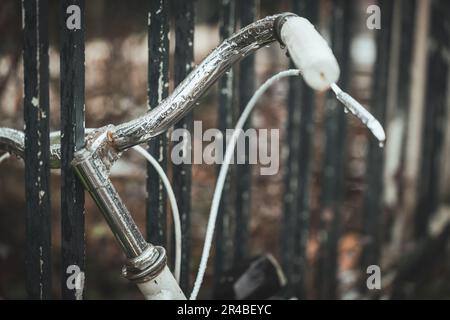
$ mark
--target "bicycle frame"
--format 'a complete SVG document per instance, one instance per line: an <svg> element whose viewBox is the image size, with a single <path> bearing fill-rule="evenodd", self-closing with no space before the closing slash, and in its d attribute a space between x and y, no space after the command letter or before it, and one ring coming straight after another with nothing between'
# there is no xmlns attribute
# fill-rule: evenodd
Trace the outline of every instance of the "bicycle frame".
<svg viewBox="0 0 450 320"><path fill-rule="evenodd" d="M259 20L242 29L224 42L205 58L160 105L138 118L116 126L108 125L101 128L88 130L85 139L85 146L74 154L72 165L77 175L96 203L127 258L121 273L129 280L136 283L147 299L187 299L167 266L167 258L165 249L147 242L143 236L110 179L110 169L125 151L134 146L147 142L152 138L166 131L194 107L196 102L213 83L235 63L262 47L276 41L288 47L294 61L300 68L307 83L316 90L323 90L331 86L336 93L339 100L353 113L364 122L379 140L384 142L385 137L383 128L366 110L333 83L339 78L339 67L335 58L325 41L308 21L291 13L282 13ZM5 150L21 158L24 154L24 133L13 129L0 128L0 150ZM58 134L51 133L50 168L59 168L61 158ZM304 44L298 42L296 37L297 33L301 34ZM289 20L287 27L282 30L283 24ZM316 53L320 53L318 59Z"/></svg>
<svg viewBox="0 0 450 320"><path fill-rule="evenodd" d="M168 270L165 248L152 245L146 241L110 180L110 169L119 158L123 152L135 145L144 143L168 129L194 107L195 103L212 84L235 63L255 51L277 40L281 43L279 32L284 20L290 16L297 16L290 13L283 13L259 20L242 29L232 37L226 40L210 54L187 77L159 106L136 119L118 126L108 125L87 134L84 148L75 153L72 165L79 178L98 206L127 258L122 274L129 280L139 284L150 283L159 276L162 284L153 288L141 288L147 299L185 299L184 295ZM0 128L0 148L23 158L24 151L24 136L22 132L12 129ZM58 144L51 144L51 168L59 168L60 153Z"/></svg>
<svg viewBox="0 0 450 320"><path fill-rule="evenodd" d="M157 107L139 118L115 127L110 125L96 131L86 139L86 147L75 154L73 166L81 180L97 204L126 255L128 259L122 274L131 281L142 283L154 278L166 267L166 257L165 250L161 247L156 247L146 242L109 178L109 170L122 152L135 145L146 142L155 136L167 130L195 106L195 103L212 84L236 62L260 48L276 40L275 21L287 15L283 14L264 18L244 28L238 33L225 41L216 49L196 68L189 75L175 90L172 94ZM181 292L178 288L174 288L174 292Z"/></svg>

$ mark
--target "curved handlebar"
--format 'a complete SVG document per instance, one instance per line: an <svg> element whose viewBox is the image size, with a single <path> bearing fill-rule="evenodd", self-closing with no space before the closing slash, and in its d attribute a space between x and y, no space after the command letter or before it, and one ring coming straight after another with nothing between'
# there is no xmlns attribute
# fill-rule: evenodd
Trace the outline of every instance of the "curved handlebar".
<svg viewBox="0 0 450 320"><path fill-rule="evenodd" d="M18 130L7 128L0 128L0 150L8 152L20 158L24 159L25 143L25 136L23 132ZM50 136L51 143L50 144L50 168L55 169L60 168L61 158L61 149L59 141L60 132L53 132Z"/></svg>
<svg viewBox="0 0 450 320"><path fill-rule="evenodd" d="M21 158L25 157L24 156L25 145L24 144L24 132L13 129L7 128L0 128L0 150L8 152Z"/></svg>
<svg viewBox="0 0 450 320"><path fill-rule="evenodd" d="M164 283L171 283L169 291L173 291L175 297L184 298L166 267L165 251L146 242L118 194L109 178L109 167L119 158L121 151L145 142L168 129L194 107L195 103L212 84L236 62L260 48L277 40L288 49L290 55L305 79L306 83L316 90L325 90L338 80L340 71L335 57L325 41L308 21L291 13L285 13L264 18L242 29L219 46L177 86L173 93L155 108L138 118L115 127L110 125L102 128L87 130L86 147L76 152L73 164L75 170L98 205L128 258L124 273L129 280L148 284L141 287L145 294L153 297L168 288L147 281L157 276L165 278ZM24 156L25 144L24 133L13 129L0 128L0 148L20 157ZM50 159L52 168L59 168L61 157L59 141L60 133L51 133Z"/></svg>
<svg viewBox="0 0 450 320"><path fill-rule="evenodd" d="M279 15L275 15L259 20L240 30L237 34L226 40L218 47L179 84L172 94L163 101L159 106L140 117L116 127L116 131L113 136L114 142L116 146L119 150L124 150L136 144L140 144L165 131L173 125L195 106L195 103L204 92L224 73L236 62L258 49L275 41L274 22Z"/></svg>
<svg viewBox="0 0 450 320"><path fill-rule="evenodd" d="M281 43L286 45L294 61L302 72L306 81L312 88L323 90L329 87L339 76L339 67L333 54L325 41L308 21L291 13L282 13L259 20L242 29L236 34L226 40L218 47L198 66L194 69L169 97L162 101L160 105L139 118L117 126L113 138L115 147L119 150L124 150L135 145L145 142L168 129L194 107L195 103L206 90L225 72L236 62L260 48L277 40Z"/></svg>
<svg viewBox="0 0 450 320"><path fill-rule="evenodd" d="M294 62L301 71L306 82L313 88L317 90L324 90L337 80L339 76L339 68L331 49L309 21L291 13L282 13L259 20L243 28L237 33L225 41L210 54L180 83L171 95L164 100L155 108L138 118L116 126L112 131L112 143L117 150L122 151L136 145L144 143L153 137L167 130L195 106L195 103L206 90L224 73L236 62L260 48L277 40L282 44L286 46ZM0 148L10 151L19 157L23 157L24 145L24 134L16 130L0 128ZM51 168L58 168L60 160L60 148L57 144L51 146Z"/></svg>

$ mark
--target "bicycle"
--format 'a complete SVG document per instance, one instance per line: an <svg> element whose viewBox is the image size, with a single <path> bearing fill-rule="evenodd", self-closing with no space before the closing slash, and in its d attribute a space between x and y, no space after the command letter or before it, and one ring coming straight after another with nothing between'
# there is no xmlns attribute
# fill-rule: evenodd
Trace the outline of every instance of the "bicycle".
<svg viewBox="0 0 450 320"><path fill-rule="evenodd" d="M203 60L186 78L160 105L138 118L116 126L109 125L96 129L87 130L84 147L75 153L72 165L79 178L98 206L127 258L122 272L125 277L136 284L147 299L186 299L174 276L167 266L167 258L164 248L150 244L144 238L114 187L109 177L112 165L118 160L122 153L134 147L150 161L153 158L137 145L148 142L152 138L166 131L196 105L196 101L213 83L235 63L244 57L273 42L278 41L283 49L285 47L299 70L288 70L272 77L261 86L249 102L239 120L236 128L242 127L259 97L275 81L284 77L302 75L309 86L315 90L322 91L331 88L342 103L367 126L382 144L386 139L384 131L379 122L355 100L336 85L340 71L337 61L328 45L309 21L290 12L264 18L245 27L225 41ZM214 193L202 257L191 299L196 298L202 282L211 245L221 192L237 136L233 136L226 149L225 160L220 172ZM24 133L13 129L0 128L0 149L23 158L24 152ZM51 168L58 168L61 159L60 146L57 141L50 146ZM174 206L172 202L175 225L177 219L176 200ZM51 138L56 141L59 133L52 133ZM179 269L176 263L175 274L178 279ZM176 227L176 235L180 232Z"/></svg>

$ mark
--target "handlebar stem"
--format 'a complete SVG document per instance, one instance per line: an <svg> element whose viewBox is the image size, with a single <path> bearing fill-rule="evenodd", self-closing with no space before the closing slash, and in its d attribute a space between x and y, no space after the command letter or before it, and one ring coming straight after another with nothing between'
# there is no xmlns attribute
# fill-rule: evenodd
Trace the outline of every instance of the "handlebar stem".
<svg viewBox="0 0 450 320"><path fill-rule="evenodd" d="M145 282L157 276L166 266L166 254L164 248L154 246L146 241L112 183L110 177L110 169L115 162L121 155L111 144L111 130L115 127L111 126L107 126L91 133L86 140L87 142L85 148L75 153L74 159L72 163L76 173L96 203L121 247L127 257L127 261L122 271L123 275L130 280L139 283Z"/></svg>

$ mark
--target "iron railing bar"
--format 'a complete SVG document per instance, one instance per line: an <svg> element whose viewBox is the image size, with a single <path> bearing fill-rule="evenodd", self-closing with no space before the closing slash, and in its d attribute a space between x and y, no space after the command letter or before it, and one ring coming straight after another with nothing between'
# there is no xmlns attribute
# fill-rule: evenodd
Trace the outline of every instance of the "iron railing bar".
<svg viewBox="0 0 450 320"><path fill-rule="evenodd" d="M384 158L382 149L377 141L370 139L367 160L367 168L371 168L367 171L366 178L366 186L363 209L363 230L362 234L365 242L361 258L362 275L365 275L366 269L369 265L379 265L379 261L381 249L381 227L383 210L382 199ZM388 102L388 87L390 56L391 37L393 21L393 13L394 1L381 0L376 3L380 6L382 14L381 17L381 30L376 30L377 58L374 67L373 84L371 96L371 112L384 126L386 117L386 106Z"/></svg>
<svg viewBox="0 0 450 320"><path fill-rule="evenodd" d="M294 248L293 271L292 281L294 286L294 293L300 300L307 296L306 278L308 266L307 255L307 248L309 235L310 219L310 196L312 168L312 150L314 130L315 100L315 94L302 79L299 89L300 93L300 99L297 103L297 107L301 108L301 113L299 138L298 142L299 158L297 159L299 168L297 174L298 181L295 196L297 202L295 216ZM319 17L319 2L312 0L305 0L300 2L300 13L315 25L317 25Z"/></svg>
<svg viewBox="0 0 450 320"><path fill-rule="evenodd" d="M236 226L240 226L235 229L234 250L234 264L240 263L243 259L247 257L249 253L249 223L251 212L251 167L247 160L247 154L236 155L247 161L237 162L244 164L239 164L236 168L235 214ZM239 76L238 80L239 90L238 102L239 114L242 112L255 90L255 59L254 55L250 55L243 60L239 65ZM250 0L246 1L239 1L239 18L241 28L250 24L256 20L257 14L257 8L259 4L259 0ZM251 126L251 117L244 128L244 131Z"/></svg>
<svg viewBox="0 0 450 320"><path fill-rule="evenodd" d="M177 165L173 165L173 184L174 192L178 202L179 210L181 219L182 239L182 249L180 285L185 294L190 288L190 268L191 246L191 180L192 168L191 164L181 164ZM181 83L193 68L193 61L194 57L193 53L194 31L194 0L186 0L174 6L175 12L175 39L176 45L175 49L174 66L175 72L174 76L175 80L175 86ZM191 110L186 116L175 125L175 128L181 128L192 132L193 128L193 113ZM182 148L190 154L193 150L190 142L183 140L183 143L188 143L187 148Z"/></svg>
<svg viewBox="0 0 450 320"><path fill-rule="evenodd" d="M295 222L297 211L296 191L298 187L299 153L300 125L302 113L299 101L301 100L301 93L298 89L302 87L301 79L297 77L290 77L287 100L288 114L286 128L286 141L287 157L284 166L285 173L284 178L283 207L283 212L281 228L281 248L280 252L283 269L288 277L288 295L292 294L292 284L294 269L293 258L294 260L295 227ZM304 13L302 11L301 1L293 0L291 11L299 15ZM290 59L290 68L295 68L295 64Z"/></svg>
<svg viewBox="0 0 450 320"><path fill-rule="evenodd" d="M334 93L330 92L327 98L325 116L325 144L321 207L320 248L318 272L319 288L319 298L324 299L337 299L338 244L339 240L342 204L345 188L344 182L345 162L347 156L346 147L347 118ZM332 49L340 65L341 71L339 84L344 91L348 91L351 67L350 62L350 48L352 24L352 11L355 4L352 0L334 0L332 8L331 29L331 41Z"/></svg>
<svg viewBox="0 0 450 320"><path fill-rule="evenodd" d="M60 61L61 101L61 236L61 286L63 299L83 299L84 279L80 278L78 282L69 283L75 270L83 277L85 269L85 228L84 191L83 186L74 172L71 165L74 153L84 147L85 83L84 16L85 5L84 0L62 0L60 4L60 22L61 38ZM75 6L79 8L80 29L74 24L70 29L67 20L76 12L67 12L70 6ZM74 265L76 269L72 270Z"/></svg>
<svg viewBox="0 0 450 320"><path fill-rule="evenodd" d="M422 150L421 169L419 175L418 198L417 209L415 215L415 237L419 239L426 238L429 234L429 223L433 214L437 211L439 203L441 175L440 168L440 162L443 158L442 152L444 143L445 131L447 127L445 123L448 106L447 95L450 66L449 60L447 54L450 48L450 31L448 27L448 23L450 16L450 4L448 1L438 0L431 3L430 35L429 43L433 44L430 48L428 54L425 96L424 120Z"/></svg>
<svg viewBox="0 0 450 320"><path fill-rule="evenodd" d="M215 284L214 285L216 291L220 291L220 279L223 274L231 265L233 246L232 248L233 238L232 234L231 191L231 178L230 174L224 186L218 214L216 232L216 243L214 261L214 268L215 272L214 277ZM233 125L234 73L232 69L219 80L219 96L218 119L218 126L222 133L224 138L223 145L225 154L226 146L226 129L232 128ZM236 4L235 0L221 0L220 33L221 40L225 40L233 34L235 30L235 12ZM220 166L217 166L217 175L220 170Z"/></svg>
<svg viewBox="0 0 450 320"><path fill-rule="evenodd" d="M49 139L49 68L48 45L48 0L38 0L36 1L22 1L24 46L23 56L24 66L24 110L25 132L25 184L26 210L26 282L29 299L51 299L51 217L50 194Z"/></svg>
<svg viewBox="0 0 450 320"><path fill-rule="evenodd" d="M148 99L149 109L156 107L162 100L168 96L169 88L169 77L168 73L169 65L169 35L168 0L158 0L156 1L151 1L148 22L148 62ZM166 247L167 241L167 198L162 181L153 166L148 165L147 170L147 238L150 243ZM153 139L149 142L149 151L152 156L156 158L163 169L167 170L167 138L164 133Z"/></svg>

